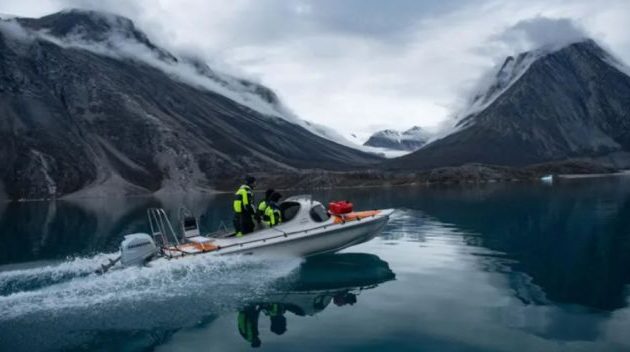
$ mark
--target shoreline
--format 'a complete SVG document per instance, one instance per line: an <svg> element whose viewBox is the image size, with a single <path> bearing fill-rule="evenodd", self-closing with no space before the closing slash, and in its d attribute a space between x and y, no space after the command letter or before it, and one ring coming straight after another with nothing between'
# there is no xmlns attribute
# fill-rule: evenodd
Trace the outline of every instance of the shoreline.
<svg viewBox="0 0 630 352"><path fill-rule="evenodd" d="M626 176L630 176L630 170L623 170L618 172L612 173L606 173L584 174L563 174L553 175L559 179L563 179L567 180L578 179L601 178L615 177Z"/></svg>
<svg viewBox="0 0 630 352"><path fill-rule="evenodd" d="M539 178L516 178L504 179L482 178L477 180L469 179L462 179L445 182L418 181L397 183L385 182L379 184L337 185L310 187L299 187L275 188L279 191L305 191L343 189L341 190L388 188L415 187L454 186L462 186L519 183L528 183L537 184L541 182ZM77 201L81 201L115 199L127 199L158 198L167 197L208 196L228 194L233 192L230 190L212 189L212 191L205 189L197 190L184 190L180 192L161 193L158 191L153 193L139 194L119 194L108 196L101 195L97 196L84 196L80 197L66 196L54 198L38 198L11 200L12 199L0 199L0 203L22 203L37 202L66 201L70 202ZM575 174L551 174L559 180L575 180L604 178L623 177L630 176L630 169L611 173ZM264 193L263 189L253 191L255 193Z"/></svg>

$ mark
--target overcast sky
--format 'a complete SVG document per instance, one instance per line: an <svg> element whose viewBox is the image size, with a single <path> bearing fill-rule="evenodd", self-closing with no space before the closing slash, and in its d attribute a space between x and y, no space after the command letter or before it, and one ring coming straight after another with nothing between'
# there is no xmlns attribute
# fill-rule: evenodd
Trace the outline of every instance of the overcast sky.
<svg viewBox="0 0 630 352"><path fill-rule="evenodd" d="M129 17L156 42L173 50L193 52L204 56L210 63L254 78L274 89L288 106L300 117L333 127L344 134L356 133L362 136L382 128L406 129L414 125L429 127L437 125L455 113L480 76L509 54L551 41L560 40L583 32L595 39L625 62L630 63L630 0L513 0L451 0L437 1L409 0L232 0L228 1L188 0L103 0L95 1L73 0L0 0L0 13L35 17L72 7L106 10Z"/></svg>

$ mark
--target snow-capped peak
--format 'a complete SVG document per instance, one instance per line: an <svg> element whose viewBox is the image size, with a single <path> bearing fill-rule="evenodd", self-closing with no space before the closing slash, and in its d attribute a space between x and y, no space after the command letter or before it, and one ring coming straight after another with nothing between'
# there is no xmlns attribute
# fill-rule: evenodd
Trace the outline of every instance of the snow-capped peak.
<svg viewBox="0 0 630 352"><path fill-rule="evenodd" d="M568 47L573 45L577 45L590 51L601 57L602 60L608 61L609 55L598 46L596 42L591 39L581 39L579 42L571 41L567 42L562 45L546 45L529 51L523 52L515 56L508 56L501 64L496 66L481 77L478 83L472 91L466 105L456 113L452 119L445 124L441 131L435 134L426 144L427 146L434 142L468 127L472 126L475 122L475 117L490 106L522 77L530 68L535 63L544 58Z"/></svg>
<svg viewBox="0 0 630 352"><path fill-rule="evenodd" d="M415 126L407 130L402 133L403 138L413 139L418 140L427 140L431 134L427 131L421 127L417 126Z"/></svg>
<svg viewBox="0 0 630 352"><path fill-rule="evenodd" d="M393 149L396 150L415 150L421 147L429 138L429 133L420 127L415 126L403 132L390 129L379 131L373 134L364 145L368 146Z"/></svg>
<svg viewBox="0 0 630 352"><path fill-rule="evenodd" d="M455 127L459 129L467 126L473 121L472 117L485 109L490 105L525 73L534 62L539 58L544 55L545 51L538 50L519 54L516 57L508 56L500 67L494 69L484 76L482 78L474 91L467 107L461 110L457 115Z"/></svg>

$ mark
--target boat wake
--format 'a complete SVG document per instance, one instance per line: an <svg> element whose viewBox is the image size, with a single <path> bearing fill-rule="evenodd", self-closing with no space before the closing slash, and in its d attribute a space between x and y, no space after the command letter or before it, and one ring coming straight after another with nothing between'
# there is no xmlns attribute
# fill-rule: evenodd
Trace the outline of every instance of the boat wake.
<svg viewBox="0 0 630 352"><path fill-rule="evenodd" d="M91 275L99 268L101 264L116 257L117 253L106 254L102 253L91 257L81 257L68 260L60 263L45 265L40 265L33 267L9 270L0 270L0 296L4 296L23 291L30 291L71 280L77 278Z"/></svg>
<svg viewBox="0 0 630 352"><path fill-rule="evenodd" d="M58 264L13 270L0 270L0 340L9 350L20 351L71 349L87 343L99 345L100 336L108 336L107 331L130 331L150 339L159 339L181 328L192 327L204 321L210 321L223 312L233 311L277 289L273 284L280 278L291 274L303 260L299 258L267 259L258 257L232 256L223 257L209 256L192 256L170 261L157 259L147 267L130 267L112 271L104 275L95 274L95 270L115 254L100 254L93 257L69 260ZM132 337L124 335L120 339L125 340ZM104 346L111 342L102 341Z"/></svg>
<svg viewBox="0 0 630 352"><path fill-rule="evenodd" d="M159 307L159 311L168 310L163 303L181 312L181 306L196 306L195 311L202 307L206 314L217 309L219 304L224 306L240 302L264 293L269 284L278 278L287 275L300 264L301 258L276 260L237 256L222 257L206 256L194 256L171 261L157 260L147 267L131 267L113 271L104 275L95 274L96 269L114 254L100 254L90 258L79 258L56 265L0 272L0 323L25 318L34 319L39 315L46 316L78 312L82 313L100 311L101 317L105 310L110 314L122 306L126 312L139 311L146 307Z"/></svg>

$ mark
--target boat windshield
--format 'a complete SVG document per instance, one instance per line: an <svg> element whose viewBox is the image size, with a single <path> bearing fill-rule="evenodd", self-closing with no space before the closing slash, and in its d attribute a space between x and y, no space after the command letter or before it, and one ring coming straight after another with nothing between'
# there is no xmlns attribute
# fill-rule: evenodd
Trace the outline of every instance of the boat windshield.
<svg viewBox="0 0 630 352"><path fill-rule="evenodd" d="M314 222L322 222L328 220L330 216L329 215L327 211L322 204L316 204L311 208L310 212L310 216Z"/></svg>
<svg viewBox="0 0 630 352"><path fill-rule="evenodd" d="M193 217L188 217L184 219L184 225L183 223L184 229L185 231L197 229L197 223L195 218Z"/></svg>
<svg viewBox="0 0 630 352"><path fill-rule="evenodd" d="M285 201L279 205L280 210L282 217L282 222L286 222L292 220L298 214L300 207L300 203L296 202L289 201Z"/></svg>

